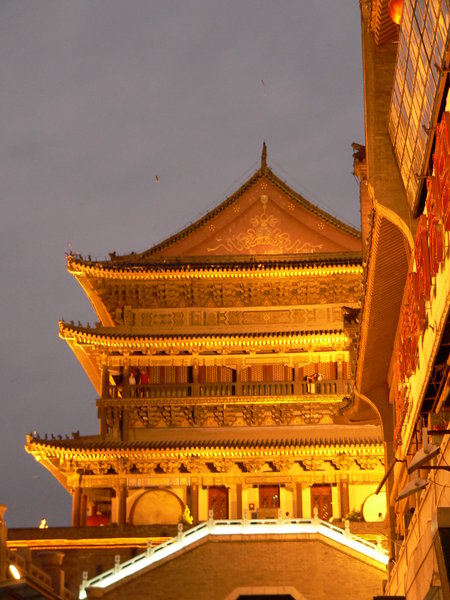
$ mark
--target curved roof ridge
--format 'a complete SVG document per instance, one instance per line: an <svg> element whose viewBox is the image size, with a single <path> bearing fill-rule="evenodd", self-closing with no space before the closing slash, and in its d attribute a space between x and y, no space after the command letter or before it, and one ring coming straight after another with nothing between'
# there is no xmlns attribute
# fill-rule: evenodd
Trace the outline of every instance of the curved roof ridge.
<svg viewBox="0 0 450 600"><path fill-rule="evenodd" d="M296 267L301 269L318 267L341 266L362 262L362 251L348 251L329 253L270 255L201 256L202 257L190 256L170 257L164 256L152 256L151 261L145 263L129 260L122 262L119 257L109 260L102 261L86 259L79 255L69 254L67 258L68 270L72 272L82 271L87 272L93 269L98 269L103 272L116 273L127 273L136 275L140 273L147 274L151 272L165 274L169 271L181 271L190 273L194 270L210 270L227 272L234 271L265 270Z"/></svg>
<svg viewBox="0 0 450 600"><path fill-rule="evenodd" d="M262 162L261 167L232 194L213 209L191 224L161 242L140 253L134 253L118 256L111 254L111 261L134 261L139 262L145 260L189 235L208 222L232 204L260 179L265 177L294 201L298 203L305 209L357 239L361 239L361 232L328 213L302 196L276 175L273 172L266 164Z"/></svg>

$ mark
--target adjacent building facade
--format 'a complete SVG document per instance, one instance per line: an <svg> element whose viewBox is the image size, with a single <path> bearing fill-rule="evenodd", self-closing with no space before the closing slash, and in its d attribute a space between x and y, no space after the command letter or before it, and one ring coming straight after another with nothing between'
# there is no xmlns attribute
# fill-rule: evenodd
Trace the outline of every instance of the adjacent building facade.
<svg viewBox="0 0 450 600"><path fill-rule="evenodd" d="M385 591L388 596L402 596L411 599L450 597L448 578L449 486L449 330L448 317L450 297L449 214L449 105L448 92L450 11L448 2L411 0L388 2L361 3L366 132L365 156L355 157L355 172L361 180L362 226L366 271L360 347L356 376L355 399L364 398L376 408L381 420L387 459L385 479L388 487L388 518L392 559Z"/></svg>

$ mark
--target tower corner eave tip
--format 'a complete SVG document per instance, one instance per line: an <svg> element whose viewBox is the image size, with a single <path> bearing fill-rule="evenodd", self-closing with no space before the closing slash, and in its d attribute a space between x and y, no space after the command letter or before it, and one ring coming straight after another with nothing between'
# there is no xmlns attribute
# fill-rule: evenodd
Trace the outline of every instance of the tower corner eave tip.
<svg viewBox="0 0 450 600"><path fill-rule="evenodd" d="M69 326L65 321L61 319L58 323L58 329L59 337L65 341L69 341L68 330Z"/></svg>
<svg viewBox="0 0 450 600"><path fill-rule="evenodd" d="M76 256L71 253L67 254L66 255L66 261L67 271L71 274L76 276L78 275L82 275L84 271L80 268L81 266L79 260Z"/></svg>

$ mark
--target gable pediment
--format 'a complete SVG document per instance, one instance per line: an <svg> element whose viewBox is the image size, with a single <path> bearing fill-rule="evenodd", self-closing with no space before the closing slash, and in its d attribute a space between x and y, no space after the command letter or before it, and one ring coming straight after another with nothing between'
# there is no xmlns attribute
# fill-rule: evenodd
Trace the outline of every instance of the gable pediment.
<svg viewBox="0 0 450 600"><path fill-rule="evenodd" d="M279 179L268 168L262 168L233 195L215 209L189 227L140 255L139 259L162 257L193 257L279 255L331 254L361 251L361 241L359 232L341 222L312 204L295 192Z"/></svg>

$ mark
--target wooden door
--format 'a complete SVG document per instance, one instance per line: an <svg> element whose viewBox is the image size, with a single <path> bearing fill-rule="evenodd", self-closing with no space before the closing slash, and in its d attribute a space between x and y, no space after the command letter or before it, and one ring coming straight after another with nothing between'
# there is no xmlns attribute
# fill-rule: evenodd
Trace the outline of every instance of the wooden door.
<svg viewBox="0 0 450 600"><path fill-rule="evenodd" d="M217 520L224 520L228 519L228 488L224 486L210 486L208 489L208 511L213 510L213 518Z"/></svg>
<svg viewBox="0 0 450 600"><path fill-rule="evenodd" d="M331 485L323 484L325 485L313 485L311 488L311 513L314 517L314 508L318 508L318 517L324 521L328 521L332 516L332 498Z"/></svg>
<svg viewBox="0 0 450 600"><path fill-rule="evenodd" d="M280 493L278 485L263 485L259 487L259 509L274 509L280 507Z"/></svg>

